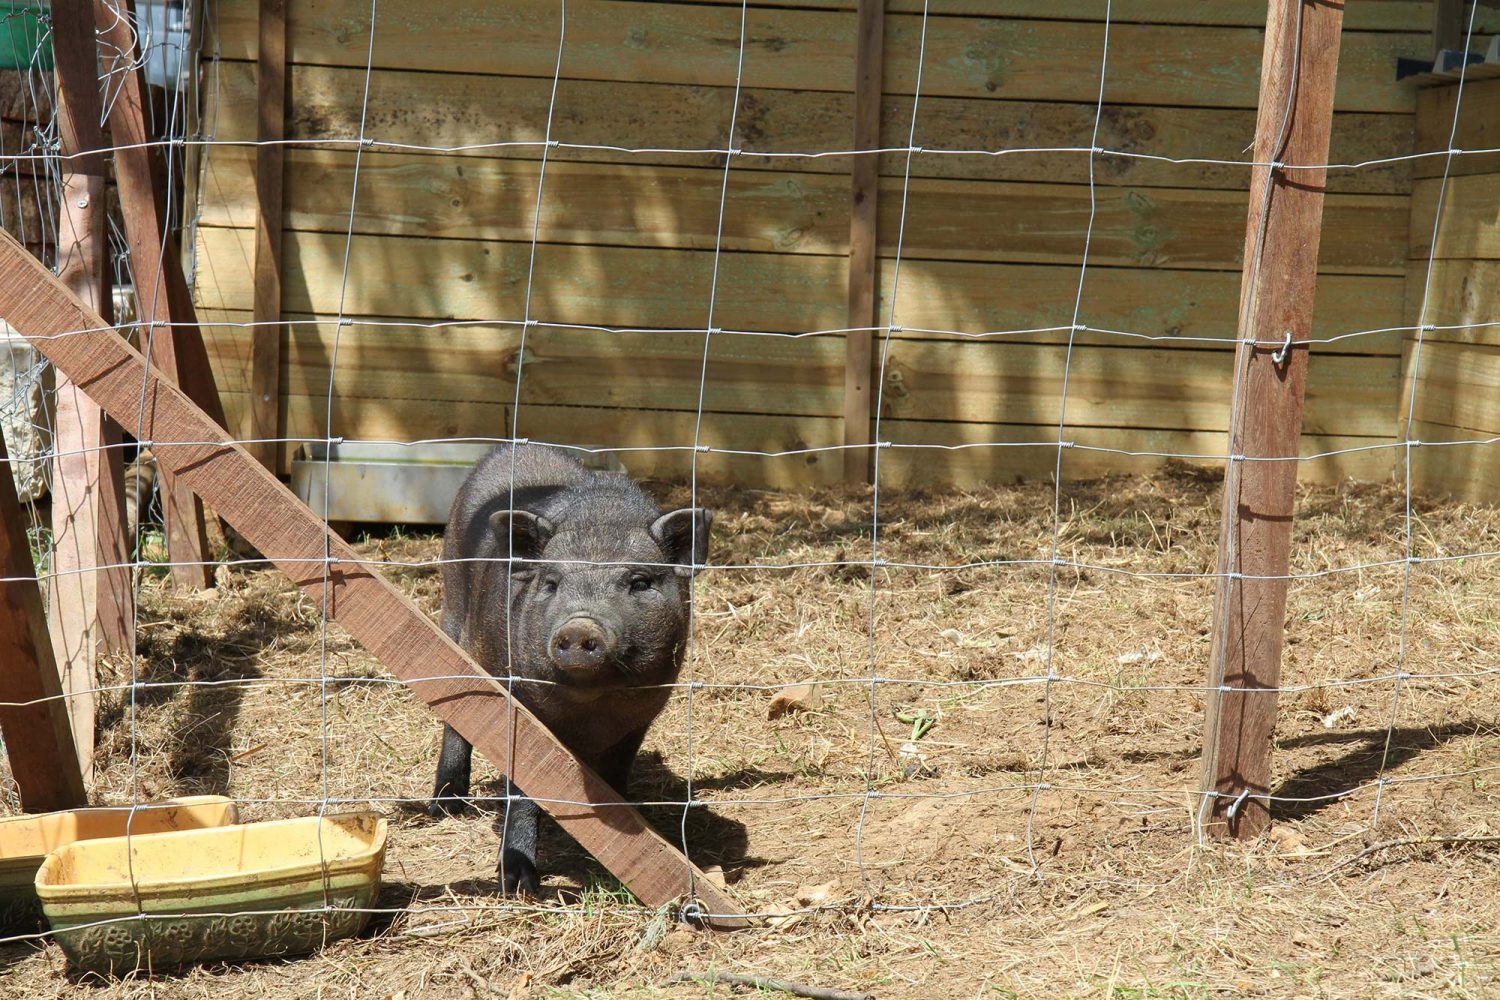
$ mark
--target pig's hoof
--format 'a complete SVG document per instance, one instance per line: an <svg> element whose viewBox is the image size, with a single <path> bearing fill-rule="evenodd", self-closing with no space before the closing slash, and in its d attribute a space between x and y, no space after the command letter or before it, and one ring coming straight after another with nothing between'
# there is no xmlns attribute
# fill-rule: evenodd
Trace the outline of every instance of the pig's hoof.
<svg viewBox="0 0 1500 1000"><path fill-rule="evenodd" d="M464 798L444 796L432 799L429 803L426 810L427 814L434 818L442 818L446 816L459 816L470 812L472 808Z"/></svg>
<svg viewBox="0 0 1500 1000"><path fill-rule="evenodd" d="M499 874L504 896L521 896L537 899L540 895L538 874L534 865L528 861L518 860L509 864L500 870Z"/></svg>

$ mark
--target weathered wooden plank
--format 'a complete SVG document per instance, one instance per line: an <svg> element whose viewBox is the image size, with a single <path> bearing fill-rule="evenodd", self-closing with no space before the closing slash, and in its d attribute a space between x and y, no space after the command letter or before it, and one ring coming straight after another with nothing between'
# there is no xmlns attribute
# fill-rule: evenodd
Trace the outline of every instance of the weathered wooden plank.
<svg viewBox="0 0 1500 1000"><path fill-rule="evenodd" d="M438 317L471 320L519 320L530 244L355 236L345 315ZM712 253L543 244L538 248L533 315L547 321L656 328L701 328L712 264ZM1070 325L1078 272L1075 266L981 264L908 259L902 266L902 324L907 328L982 332ZM1101 267L1092 271L1081 321L1091 326L1157 336L1234 338L1232 323L1239 283L1235 273ZM844 260L829 256L725 252L721 258L715 323L724 329L795 332L845 326ZM337 234L289 233L285 245L285 311L337 313L337 291L344 260L344 238ZM1389 326L1401 310L1403 278L1333 276L1320 283L1316 336ZM248 230L200 228L196 293L203 309L250 310L253 235ZM1341 351L1399 352L1397 335L1346 340ZM879 287L888 288L890 261L883 261Z"/></svg>
<svg viewBox="0 0 1500 1000"><path fill-rule="evenodd" d="M1492 504L1500 486L1500 458L1493 443L1417 448L1412 451L1411 476L1414 490L1426 495L1440 494L1475 503ZM1426 442L1457 441L1476 441L1493 435L1464 428L1458 428L1416 420L1412 426L1413 439ZM1404 467L1397 465L1397 476L1404 480ZM1398 452L1398 459L1404 456L1404 452Z"/></svg>
<svg viewBox="0 0 1500 1000"><path fill-rule="evenodd" d="M1435 0L1432 13L1434 50L1439 51L1446 49L1457 50L1464 47L1466 23L1464 16L1466 4L1464 0Z"/></svg>
<svg viewBox="0 0 1500 1000"><path fill-rule="evenodd" d="M83 775L71 730L69 702L64 696L52 647L26 528L27 520L18 501L3 442L0 438L0 733L24 810L49 811L79 806L87 803Z"/></svg>
<svg viewBox="0 0 1500 1000"><path fill-rule="evenodd" d="M843 398L844 444L851 449L844 454L845 479L856 484L868 482L873 465L870 450L875 391L872 382L879 377L872 369L873 346L876 340L879 263L879 165L875 155L853 157L849 206L848 277L847 286L848 306ZM858 8L858 23L853 150L878 149L882 87L884 0L862 0Z"/></svg>
<svg viewBox="0 0 1500 1000"><path fill-rule="evenodd" d="M19 175L7 173L0 187L0 225L22 242L37 242L45 239L50 241L55 234L47 231L55 224L55 220L47 221L52 199L50 191L28 174Z"/></svg>
<svg viewBox="0 0 1500 1000"><path fill-rule="evenodd" d="M1440 327L1453 327L1426 332L1425 341L1500 345L1500 311L1495 306L1500 300L1500 260L1439 259L1433 263L1430 288L1427 284L1428 269L1423 262L1415 261L1407 274L1404 322L1413 327L1422 322L1421 311L1425 288L1429 301L1425 322Z"/></svg>
<svg viewBox="0 0 1500 1000"><path fill-rule="evenodd" d="M0 235L0 313L43 354L118 418L140 415L143 432L156 443L156 459L222 515L412 690L558 820L562 827L604 864L647 905L660 906L693 891L720 927L743 924L738 905L649 827L634 808L625 804L577 806L568 803L614 803L619 794L573 757L551 733L392 585L372 569L247 451L229 442L224 431L181 391L148 368L144 357L111 332L55 338L59 332L97 328L103 324L8 236Z"/></svg>
<svg viewBox="0 0 1500 1000"><path fill-rule="evenodd" d="M326 398L336 328L342 376L334 381L335 408L436 406L513 401L519 330L490 327L439 330L362 325L357 321L348 327L299 325L289 329L283 380L287 394ZM888 352L884 418L1043 424L1058 417L1065 352L1059 344L894 338ZM702 366L702 335L694 332L611 333L558 329L528 331L521 397L523 410L534 404L696 410ZM1106 346L1086 334L1079 341L1069 368L1069 425L1224 430L1233 369L1229 351ZM720 412L842 416L844 344L839 336L796 339L716 335L708 361L704 408ZM1400 357L1322 356L1308 387L1308 432L1353 436L1388 434L1399 393ZM213 330L220 384L225 391L247 391L249 331ZM462 433L487 433L482 425L470 425Z"/></svg>
<svg viewBox="0 0 1500 1000"><path fill-rule="evenodd" d="M1500 214L1495 211L1500 202L1500 174L1475 174L1450 177L1445 192L1436 246L1433 246L1433 225L1439 190L1443 185L1441 179L1423 179L1415 185L1412 197L1409 254L1413 266L1422 269L1429 256L1444 259L1500 259Z"/></svg>
<svg viewBox="0 0 1500 1000"><path fill-rule="evenodd" d="M1051 477L1056 457L1056 425L966 424L888 419L882 422L882 438L907 444L941 445L943 449L892 448L881 453L882 484L969 487ZM527 403L521 410L521 434L536 440L593 446L647 448L620 456L633 474L656 478L685 478L689 473L696 414L688 411L626 410ZM412 405L397 400L392 406L335 406L335 432L350 440L410 441L463 436L490 436L510 426L510 406L489 400L466 404L461 413L454 406ZM838 417L704 413L704 441L713 447L773 452L838 445L843 427ZM698 454L699 481L776 488L798 488L843 482L841 451L782 456ZM1077 444L1126 451L1202 456L1226 455L1228 438L1222 432L1069 427L1067 438ZM1300 468L1303 482L1333 483L1350 476L1362 480L1383 480L1391 476L1394 450L1374 449L1309 461ZM1163 458L1123 455L1074 447L1065 454L1064 479L1075 480L1122 472L1142 472L1159 467ZM321 438L325 430L326 395L284 397L285 417L290 434ZM1300 454L1311 455L1389 442L1389 438L1303 435ZM247 396L225 391L225 407L243 422ZM945 449L1002 441L1006 447ZM1034 443L1030 448L1012 447L1017 441Z"/></svg>
<svg viewBox="0 0 1500 1000"><path fill-rule="evenodd" d="M928 20L922 92L937 96L1078 101L1095 100L1103 34L1100 23L945 16ZM566 74L571 78L618 81L647 80L703 86L733 87L740 12L732 7L597 0L576 0L568 5ZM514 0L510 3L472 6L459 18L447 6L404 6L378 20L372 61L377 68L508 74L552 79L557 45L553 0ZM1253 108L1260 62L1260 31L1250 28L1120 24L1110 32L1111 99L1123 103ZM855 18L846 13L789 8L749 8L744 86L802 90L851 91L854 77ZM1414 89L1393 79L1394 58L1430 47L1430 28L1411 33L1352 33L1343 48L1337 105L1344 110L1409 112L1413 109ZM289 16L289 57L293 63L364 67L368 46L350 41L369 37L369 9L356 0L320 0L295 5ZM898 13L887 18L886 91L900 95L914 90L922 17ZM223 59L252 59L256 38L255 5L247 0L234 0L218 9L218 46ZM503 64L496 67L497 39L503 39Z"/></svg>
<svg viewBox="0 0 1500 1000"><path fill-rule="evenodd" d="M879 181L878 253L893 256L903 207L907 216L903 258L1069 263L1078 260L1091 214L1090 190L1082 185L914 179L904 200L902 177ZM711 249L719 232L722 169L548 163L540 236L544 241ZM360 162L361 208L354 221L356 233L530 241L539 163L365 153ZM1248 205L1244 192L1118 187L1099 188L1089 260L1095 265L1238 269L1243 249L1236 231ZM732 250L842 254L850 250L851 211L848 181L835 175L732 170L723 219L723 247ZM1399 196L1345 195L1330 197L1320 269L1325 273L1405 274L1410 200ZM344 234L349 224L348 193L353 180L354 153L292 152L285 220L288 228ZM256 212L250 149L217 150L208 165L200 225L255 226Z"/></svg>
<svg viewBox="0 0 1500 1000"><path fill-rule="evenodd" d="M1418 92L1416 131L1413 152L1433 154L1414 161L1414 176L1423 178L1442 177L1448 157L1444 155L1452 135L1452 148L1460 150L1500 149L1500 121L1492 111L1500 97L1500 79L1466 81L1462 89L1462 102L1460 106L1458 85L1426 88ZM1448 168L1450 175L1457 175L1500 172L1500 153L1464 154L1454 156ZM1458 108L1458 130L1453 131L1455 108Z"/></svg>
<svg viewBox="0 0 1500 1000"><path fill-rule="evenodd" d="M0 120L33 124L51 119L54 112L51 102L52 94L46 87L36 87L34 77L29 69L0 70Z"/></svg>
<svg viewBox="0 0 1500 1000"><path fill-rule="evenodd" d="M276 323L281 318L281 251L283 220L283 179L284 157L285 86L286 0L261 0L259 11L259 38L257 50L258 144L255 150L256 236L254 314L256 323ZM275 461L275 438L279 437L278 414L281 330L275 326L265 326L254 332L254 360L252 437L260 441L250 449L267 466Z"/></svg>
<svg viewBox="0 0 1500 1000"><path fill-rule="evenodd" d="M146 124L144 68L137 59L131 0L95 0L94 7L99 37L118 64L103 67L109 79L118 80L118 90L108 103L108 128L115 151L113 156L139 317L150 324L146 340L154 365L188 392L215 419L223 419L201 339L192 323L192 310L174 234L164 228L164 204L158 198L160 165L155 159ZM177 484L170 465L161 469L159 486L173 580L180 586L202 588L212 581L201 501Z"/></svg>
<svg viewBox="0 0 1500 1000"><path fill-rule="evenodd" d="M438 73L381 72L372 76L369 131L385 141L447 147L510 141L538 141L551 104L551 80ZM651 83L569 80L561 84L553 114L557 134L567 142L672 149L721 149L732 90ZM982 101L934 96L924 91L915 142L926 149L986 150L1087 147L1095 116L1095 105L1028 101ZM1244 161L1247 138L1253 134L1254 111L1105 104L1098 138L1102 148L1167 157ZM736 146L761 153L848 150L848 126L853 114L852 93L748 89L742 92ZM287 136L300 141L358 136L363 82L362 70L315 66L291 66ZM997 156L919 154L913 161L913 175L979 179L1088 183L1088 163L1084 154L1030 154ZM1248 168L1210 164L1171 164L1117 157L1102 157L1095 175L1100 183L1244 190L1248 183ZM216 139L251 140L256 136L254 65L240 62L211 63L204 93ZM1347 113L1336 116L1333 152L1339 162L1360 162L1411 149L1414 115ZM1330 174L1331 191L1398 193L1409 188L1410 164L1398 163ZM718 161L714 154L664 154L556 149L548 159L711 166ZM850 164L841 157L784 159L745 155L736 159L735 169L766 169L847 174ZM887 96L882 111L882 146L902 149L908 140L911 98ZM539 159L538 146L494 147L460 150L464 158ZM902 176L905 156L893 154L880 157L883 176Z"/></svg>
<svg viewBox="0 0 1500 1000"><path fill-rule="evenodd" d="M1200 0L1187 4L1172 0L1113 0L1108 9L1112 23L1183 25L1215 25L1263 28L1265 23L1263 6L1236 0ZM921 15L924 7L931 16L996 16L1060 20L1101 21L1105 18L1106 0L1076 0L1062 5L1051 0L926 0L890 0L889 11ZM1388 31L1421 32L1432 27L1434 3L1429 0L1375 0L1360 0L1346 14L1346 31ZM756 0L756 7L795 7L819 10L854 10L856 0ZM1482 5L1475 26L1476 33L1500 31L1500 11ZM739 6L734 0L663 0L663 2L689 2Z"/></svg>
<svg viewBox="0 0 1500 1000"><path fill-rule="evenodd" d="M1416 387L1415 419L1430 423L1465 429L1473 436L1500 434L1500 344L1458 344L1424 340L1421 356L1421 369ZM1500 449L1496 449L1495 461L1500 464Z"/></svg>
<svg viewBox="0 0 1500 1000"><path fill-rule="evenodd" d="M1258 161L1313 166L1301 171L1256 169L1246 230L1246 265L1239 324L1246 344L1236 353L1236 365L1243 373L1230 432L1232 453L1257 458L1284 456L1300 440L1309 351L1290 346L1279 359L1272 345L1284 335L1303 339L1311 327L1323 201L1324 171L1314 166L1327 161L1335 81L1340 77L1342 5L1272 0L1268 8L1255 152ZM1270 802L1264 797L1271 789L1271 745L1276 719L1289 563L1298 469L1294 462L1231 462L1226 474L1201 787L1206 796L1196 813L1204 831L1253 839L1270 824Z"/></svg>

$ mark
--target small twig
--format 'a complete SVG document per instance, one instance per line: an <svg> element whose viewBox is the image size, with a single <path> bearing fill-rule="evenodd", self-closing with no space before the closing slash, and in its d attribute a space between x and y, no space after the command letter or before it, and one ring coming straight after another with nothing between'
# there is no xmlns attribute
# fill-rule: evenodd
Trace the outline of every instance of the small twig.
<svg viewBox="0 0 1500 1000"><path fill-rule="evenodd" d="M704 972L679 972L664 982L663 986L681 982L695 981L710 985L721 983L781 991L812 1000L874 1000L874 994L816 987L765 977L708 971Z"/></svg>
<svg viewBox="0 0 1500 1000"><path fill-rule="evenodd" d="M458 969L474 986L476 990L485 993L499 993L498 989L494 987L483 977L476 972L465 958L459 956L456 964Z"/></svg>
<svg viewBox="0 0 1500 1000"><path fill-rule="evenodd" d="M1324 874L1325 878L1374 854L1394 848L1408 846L1480 844L1480 843L1500 843L1500 835L1435 835L1390 840L1371 845L1355 855L1329 868Z"/></svg>

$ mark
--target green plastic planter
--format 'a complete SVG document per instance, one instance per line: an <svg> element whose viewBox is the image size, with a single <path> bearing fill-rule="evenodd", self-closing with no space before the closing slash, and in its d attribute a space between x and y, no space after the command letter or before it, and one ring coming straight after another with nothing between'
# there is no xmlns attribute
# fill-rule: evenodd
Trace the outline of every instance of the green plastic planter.
<svg viewBox="0 0 1500 1000"><path fill-rule="evenodd" d="M144 836L77 843L50 854L36 876L36 891L59 946L75 971L121 976L139 969L158 970L198 962L268 958L310 953L329 941L360 932L378 895L386 838L386 820L364 812Z"/></svg>
<svg viewBox="0 0 1500 1000"><path fill-rule="evenodd" d="M195 796L137 807L132 821L129 808L89 808L34 815L23 815L0 820L0 935L36 932L41 915L34 887L35 878L47 855L71 843L93 839L121 837L128 831L135 835L223 826L238 821L234 801L223 796Z"/></svg>

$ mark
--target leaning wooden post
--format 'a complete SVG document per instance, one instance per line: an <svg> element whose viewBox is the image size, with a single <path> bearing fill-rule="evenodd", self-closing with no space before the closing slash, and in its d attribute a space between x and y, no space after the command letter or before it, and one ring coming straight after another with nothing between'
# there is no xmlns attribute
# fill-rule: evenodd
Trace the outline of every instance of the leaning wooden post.
<svg viewBox="0 0 1500 1000"><path fill-rule="evenodd" d="M878 296L878 239L877 212L879 173L879 154L853 155L847 318L844 408L844 478L851 483L868 483L871 467L871 425L875 395L872 383ZM884 0L858 0L854 150L879 149L882 97Z"/></svg>
<svg viewBox="0 0 1500 1000"><path fill-rule="evenodd" d="M144 69L138 58L131 0L96 0L95 13L99 35L109 50L118 54L108 79L118 80L118 92L111 95L108 118L118 189L140 318L153 333L150 339L152 362L219 423L225 420L182 267L176 239L167 226L166 207L158 197L161 186L146 125ZM201 501L180 486L169 470L161 469L159 479L173 581L182 586L204 588L212 580ZM136 430L127 417L126 429Z"/></svg>
<svg viewBox="0 0 1500 1000"><path fill-rule="evenodd" d="M499 768L510 768L515 783L554 817L566 832L614 873L645 904L656 907L693 893L706 923L719 928L741 927L748 921L730 894L717 886L648 825L633 806L619 802L619 793L571 753L551 731L391 584L178 388L150 369L139 352L110 331L59 337L60 332L92 329L102 322L6 232L0 229L0 313L48 359L116 417L140 415L144 430L157 440L181 443L163 446L157 457L301 588L413 692Z"/></svg>
<svg viewBox="0 0 1500 1000"><path fill-rule="evenodd" d="M52 553L49 578L51 644L68 702L77 757L85 775L90 774L93 755L98 653L130 651L133 647L132 585L125 536L121 434L119 426L63 374L57 379L52 477ZM63 166L63 193L58 222L59 278L103 317L110 314L107 277L106 192L94 21L88 6L59 3L53 13L53 41L57 71L57 107Z"/></svg>
<svg viewBox="0 0 1500 1000"><path fill-rule="evenodd" d="M1257 165L1252 172L1236 356L1237 406L1231 415L1229 460L1226 477L1202 777L1203 805L1199 812L1204 833L1256 837L1269 823L1270 751L1276 713L1308 346L1303 343L1310 333L1318 260L1325 174L1323 166L1289 170ZM1317 165L1327 163L1343 7L1332 0L1270 0L1260 88L1254 159L1258 164Z"/></svg>
<svg viewBox="0 0 1500 1000"><path fill-rule="evenodd" d="M285 111L286 0L260 0L257 64L258 119L258 145L256 151L256 186L257 198L252 343L252 365L250 391L251 437L257 440L249 449L271 471L279 471L280 439L281 280L283 185L283 146Z"/></svg>
<svg viewBox="0 0 1500 1000"><path fill-rule="evenodd" d="M67 699L63 693L52 651L33 559L4 444L0 436L0 728L12 774L19 789L22 807L29 811L48 811L84 805L86 799L80 760L74 751Z"/></svg>

